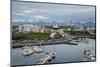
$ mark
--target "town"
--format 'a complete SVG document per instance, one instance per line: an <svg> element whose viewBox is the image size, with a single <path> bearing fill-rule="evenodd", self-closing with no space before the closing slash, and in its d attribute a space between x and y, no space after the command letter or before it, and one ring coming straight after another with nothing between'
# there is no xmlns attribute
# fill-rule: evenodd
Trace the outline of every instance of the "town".
<svg viewBox="0 0 100 67"><path fill-rule="evenodd" d="M59 41L67 39L66 40L70 39L69 40L73 39L71 38L76 38L76 36L79 37L77 36L83 37L81 36L86 37L94 38L95 40L95 32L96 34L95 29L95 25L93 26L82 26L70 25L58 26L57 24L50 26L41 25L41 26L30 23L24 23L26 24L22 24L18 26L12 26L12 41L14 44L17 40L17 42L23 42L21 43L25 42L23 43L31 42L35 42L33 43L38 42L49 42L47 41L51 42L55 40L55 41L59 40Z"/></svg>

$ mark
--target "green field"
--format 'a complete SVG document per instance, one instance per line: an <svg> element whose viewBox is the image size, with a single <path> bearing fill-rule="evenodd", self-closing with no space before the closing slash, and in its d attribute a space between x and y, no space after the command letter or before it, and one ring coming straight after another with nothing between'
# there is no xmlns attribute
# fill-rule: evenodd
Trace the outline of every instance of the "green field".
<svg viewBox="0 0 100 67"><path fill-rule="evenodd" d="M14 32L13 30L12 35L12 40L21 40L22 38L22 40L26 39L37 40L48 40L49 38L49 33L37 33L31 32L27 33L21 32Z"/></svg>

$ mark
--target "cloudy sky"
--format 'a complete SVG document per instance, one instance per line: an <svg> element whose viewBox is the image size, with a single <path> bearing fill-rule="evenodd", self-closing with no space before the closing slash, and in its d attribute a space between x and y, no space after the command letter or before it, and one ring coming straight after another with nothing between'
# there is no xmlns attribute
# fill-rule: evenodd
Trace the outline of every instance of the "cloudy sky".
<svg viewBox="0 0 100 67"><path fill-rule="evenodd" d="M93 6L86 6L70 5L54 4L39 3L25 2L18 2L14 1L13 3L12 1L12 21L15 22L20 21L24 22L27 21L32 22L45 21L52 22L52 20L62 23L61 22L75 21L80 22L85 22L83 23L88 22L95 22L95 7Z"/></svg>

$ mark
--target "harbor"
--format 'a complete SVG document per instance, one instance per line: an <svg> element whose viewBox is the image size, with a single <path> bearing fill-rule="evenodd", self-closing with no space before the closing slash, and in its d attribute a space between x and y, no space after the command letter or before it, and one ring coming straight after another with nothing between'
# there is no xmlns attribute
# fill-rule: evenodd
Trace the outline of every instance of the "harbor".
<svg viewBox="0 0 100 67"><path fill-rule="evenodd" d="M22 55L22 50L23 52L22 48L13 48L11 52L12 54L11 56L12 62L11 61L12 65L18 65L16 64L21 65L29 64L27 65L36 64L40 64L38 63L43 64L45 60L45 64L54 63L70 62L74 61L72 62L87 61L92 61L90 60L84 60L84 55L85 57L84 50L86 50L90 49L91 51L90 57L92 54L94 57L95 58L95 41L94 39L88 39L88 41L87 39L88 43L82 41L78 42L77 41L78 45L63 44L59 44L55 45L57 44L50 45L46 45L42 46L44 45L39 46L35 46L37 49L37 47L41 48L39 47L43 48L43 52L37 53L39 52L35 52L27 56ZM55 52L56 53L55 58L52 58L51 61L47 61L49 60L44 58L46 56L47 58L49 55L47 53L47 57L45 54L47 52L51 52L51 53ZM41 57L43 59L42 62L40 62L41 60L40 61ZM95 60L94 58L94 62ZM50 56L51 57L51 54ZM17 61L14 61L15 60Z"/></svg>
<svg viewBox="0 0 100 67"><path fill-rule="evenodd" d="M62 63L87 62L91 62L96 61L96 25L95 6L91 7L92 6L76 5L76 6L69 4L58 4L60 5L53 3L55 4L43 3L38 3L32 2L34 3L24 2L16 2L15 0L13 1L12 2L12 8L13 8L11 12L12 12L11 27L11 66L33 65L52 64Z"/></svg>

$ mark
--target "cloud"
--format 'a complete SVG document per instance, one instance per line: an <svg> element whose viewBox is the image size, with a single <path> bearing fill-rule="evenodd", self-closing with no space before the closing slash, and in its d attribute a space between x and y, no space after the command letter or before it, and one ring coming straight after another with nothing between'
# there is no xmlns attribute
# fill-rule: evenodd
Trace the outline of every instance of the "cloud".
<svg viewBox="0 0 100 67"><path fill-rule="evenodd" d="M15 17L14 19L18 18L16 19L30 20L30 21L35 20L44 20L42 21L46 20L50 20L54 19L63 21L64 19L69 20L70 18L70 20L74 19L78 20L76 19L91 19L93 18L94 20L95 16L95 7L91 6L84 6L70 5L51 4L41 3L36 3L22 2L13 2L12 7L12 14L13 16L11 17Z"/></svg>
<svg viewBox="0 0 100 67"><path fill-rule="evenodd" d="M11 22L25 22L25 20L19 19L15 19Z"/></svg>
<svg viewBox="0 0 100 67"><path fill-rule="evenodd" d="M25 8L21 8L15 11L15 13L17 13L28 14L32 13L33 10L28 8L29 9Z"/></svg>
<svg viewBox="0 0 100 67"><path fill-rule="evenodd" d="M24 10L21 12L28 13L32 13L32 10Z"/></svg>
<svg viewBox="0 0 100 67"><path fill-rule="evenodd" d="M37 16L33 16L33 19L47 19L49 18L44 16L38 15Z"/></svg>

